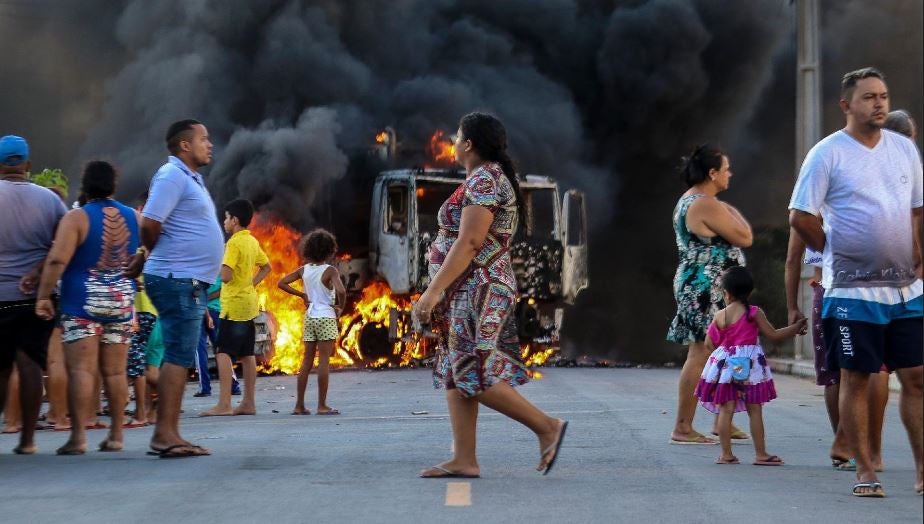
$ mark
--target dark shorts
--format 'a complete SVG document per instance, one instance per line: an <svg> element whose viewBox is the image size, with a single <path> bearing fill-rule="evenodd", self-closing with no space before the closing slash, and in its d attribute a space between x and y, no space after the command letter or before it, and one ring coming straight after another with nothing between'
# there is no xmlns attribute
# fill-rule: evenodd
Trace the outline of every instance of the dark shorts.
<svg viewBox="0 0 924 524"><path fill-rule="evenodd" d="M256 332L254 320L242 321L235 321L227 319L221 319L219 326L216 352L227 354L233 358L240 358L254 355Z"/></svg>
<svg viewBox="0 0 924 524"><path fill-rule="evenodd" d="M150 274L144 274L145 289L158 314L158 320L163 340L164 351L163 362L187 368L194 368L203 317L206 310L206 291L210 284L193 279L165 278Z"/></svg>
<svg viewBox="0 0 924 524"><path fill-rule="evenodd" d="M42 320L35 315L35 299L18 301L0 302L0 369L8 369L15 360L17 351L22 351L45 370L46 365L48 341L55 324L54 320Z"/></svg>
<svg viewBox="0 0 924 524"><path fill-rule="evenodd" d="M828 349L828 367L872 373L883 371L883 364L889 370L917 367L924 363L924 302L921 281L916 281L908 286L896 287L841 288L827 291L823 301L822 312L825 342Z"/></svg>
<svg viewBox="0 0 924 524"><path fill-rule="evenodd" d="M884 365L891 370L921 366L924 362L924 327L921 318L909 318L894 320L887 324L880 324L833 318L825 318L824 323L825 337L828 349L828 365L850 370L879 373Z"/></svg>
<svg viewBox="0 0 924 524"><path fill-rule="evenodd" d="M816 376L816 384L820 386L831 386L839 384L840 380L840 369L837 367L829 367L828 360L828 349L825 343L822 318L821 312L824 293L824 287L817 282L813 282L813 302L811 320L812 336L814 351L814 361Z"/></svg>

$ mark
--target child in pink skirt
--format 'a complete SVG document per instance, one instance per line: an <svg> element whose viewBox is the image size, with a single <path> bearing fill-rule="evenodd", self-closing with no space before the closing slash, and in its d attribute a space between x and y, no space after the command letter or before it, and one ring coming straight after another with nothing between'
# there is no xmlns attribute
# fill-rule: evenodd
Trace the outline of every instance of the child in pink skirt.
<svg viewBox="0 0 924 524"><path fill-rule="evenodd" d="M758 339L758 333L773 342L786 340L805 330L807 321L803 319L785 328L775 329L761 309L748 303L748 299L754 287L753 278L747 269L739 266L730 268L722 274L721 281L727 307L717 313L707 332L707 344L715 348L707 361L695 393L705 408L719 415L717 421L722 454L716 461L717 464L738 464L739 460L732 452L730 432L733 413L747 411L750 421L750 429L755 450L754 465L778 466L784 463L779 457L766 453L761 405L777 397L770 369Z"/></svg>

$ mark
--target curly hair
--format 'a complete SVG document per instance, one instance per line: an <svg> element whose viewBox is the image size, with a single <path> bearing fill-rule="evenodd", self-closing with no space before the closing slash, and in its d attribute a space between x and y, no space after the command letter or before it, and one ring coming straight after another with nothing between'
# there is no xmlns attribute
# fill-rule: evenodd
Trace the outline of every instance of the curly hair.
<svg viewBox="0 0 924 524"><path fill-rule="evenodd" d="M305 260L309 262L324 262L331 258L337 251L337 242L335 236L327 230L318 228L305 235L300 242L300 252Z"/></svg>

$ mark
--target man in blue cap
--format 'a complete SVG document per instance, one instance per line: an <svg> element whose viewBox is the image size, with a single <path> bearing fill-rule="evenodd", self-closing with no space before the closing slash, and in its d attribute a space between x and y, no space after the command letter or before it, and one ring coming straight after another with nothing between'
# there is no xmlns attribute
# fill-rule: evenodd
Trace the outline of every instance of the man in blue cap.
<svg viewBox="0 0 924 524"><path fill-rule="evenodd" d="M42 370L45 366L47 346L54 322L39 319L35 314L35 290L39 270L51 246L57 225L67 210L59 197L50 190L30 182L28 176L31 166L28 143L20 136L8 135L0 138L0 224L4 224L0 232L0 411L5 404L8 382L14 361L19 371L23 423L19 444L13 451L19 454L34 454L37 450L34 441L34 432L41 404L42 392Z"/></svg>

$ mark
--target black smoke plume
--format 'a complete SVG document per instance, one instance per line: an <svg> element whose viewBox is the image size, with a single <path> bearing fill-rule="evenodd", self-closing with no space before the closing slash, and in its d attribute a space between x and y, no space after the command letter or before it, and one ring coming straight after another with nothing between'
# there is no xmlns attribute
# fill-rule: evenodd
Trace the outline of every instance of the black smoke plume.
<svg viewBox="0 0 924 524"><path fill-rule="evenodd" d="M507 123L512 153L524 172L555 176L564 187L588 192L591 223L591 287L579 300L580 315L570 315L566 328L570 349L628 360L665 361L678 353L663 338L674 311L671 284L676 258L669 215L684 186L675 170L680 156L700 142L720 142L729 151L736 176L726 197L757 224L782 227L797 162L794 157L795 9L789 0L718 2L711 0L390 0L182 0L146 1L6 0L0 3L0 49L9 49L0 84L0 133L24 133L32 142L37 167L65 167L76 185L80 163L98 155L116 160L123 172L121 196L137 195L166 156L162 136L170 121L194 116L206 123L217 148L208 183L219 204L242 195L301 229L332 222L339 235L363 236L362 226L337 211L367 204L366 187L356 182L358 155L384 126L393 126L404 143L423 143L436 128L452 133L460 116L474 109L493 111ZM875 64L887 73L894 106L907 108L919 121L922 116L922 4L915 0L823 2L825 133L843 125L836 106L838 79L845 70Z"/></svg>

